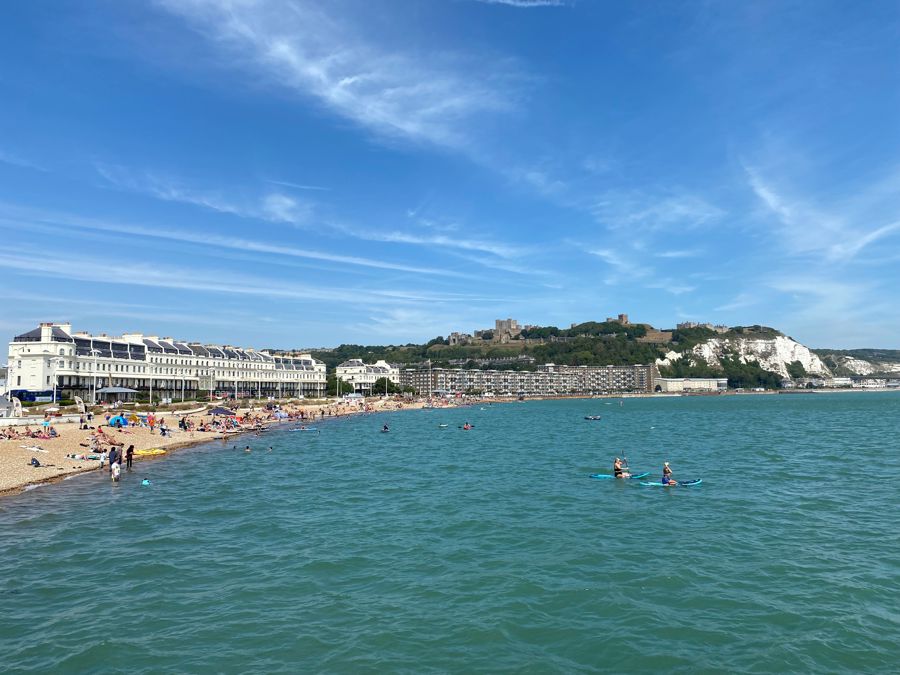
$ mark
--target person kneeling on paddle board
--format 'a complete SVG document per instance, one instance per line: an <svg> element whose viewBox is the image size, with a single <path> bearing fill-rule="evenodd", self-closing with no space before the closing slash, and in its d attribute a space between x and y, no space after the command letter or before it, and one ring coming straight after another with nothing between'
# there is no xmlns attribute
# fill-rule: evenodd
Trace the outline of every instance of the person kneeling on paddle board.
<svg viewBox="0 0 900 675"><path fill-rule="evenodd" d="M669 462L664 462L662 481L661 482L665 485L671 485L675 486L677 483L672 477L672 471L669 465Z"/></svg>
<svg viewBox="0 0 900 675"><path fill-rule="evenodd" d="M614 462L614 477L618 479L619 478L630 478L631 474L624 469L622 462L619 457L615 457Z"/></svg>

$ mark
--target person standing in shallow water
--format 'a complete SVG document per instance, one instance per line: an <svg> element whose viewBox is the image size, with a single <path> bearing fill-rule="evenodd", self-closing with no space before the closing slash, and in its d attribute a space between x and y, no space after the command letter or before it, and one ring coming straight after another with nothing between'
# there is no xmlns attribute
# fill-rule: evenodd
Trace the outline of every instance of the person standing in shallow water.
<svg viewBox="0 0 900 675"><path fill-rule="evenodd" d="M126 457L126 469L131 470L133 462L134 449L134 445L129 445L129 446L125 453Z"/></svg>

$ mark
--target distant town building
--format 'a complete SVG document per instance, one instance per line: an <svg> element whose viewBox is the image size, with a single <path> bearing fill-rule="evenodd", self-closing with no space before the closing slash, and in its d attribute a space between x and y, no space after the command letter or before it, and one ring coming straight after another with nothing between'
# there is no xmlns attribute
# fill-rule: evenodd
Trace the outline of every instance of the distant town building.
<svg viewBox="0 0 900 675"><path fill-rule="evenodd" d="M366 364L360 359L351 359L337 366L336 371L337 377L344 381L353 385L355 393L366 395L385 393L375 389L375 384L378 380L386 378L395 385L400 384L400 373L399 368L381 359L374 364Z"/></svg>
<svg viewBox="0 0 900 675"><path fill-rule="evenodd" d="M499 343L507 343L521 334L522 328L515 319L508 318L506 319L499 319L495 320L495 326L492 341Z"/></svg>
<svg viewBox="0 0 900 675"><path fill-rule="evenodd" d="M661 393L700 393L721 392L727 390L728 384L727 378L655 378L654 383L654 391Z"/></svg>
<svg viewBox="0 0 900 675"><path fill-rule="evenodd" d="M401 370L401 384L414 388L422 394L437 392L457 393L476 392L503 395L549 396L568 394L587 394L641 392L650 392L657 373L655 366L634 365L630 366L571 366L544 364L535 371L456 369L435 368L431 369L413 368Z"/></svg>
<svg viewBox="0 0 900 675"><path fill-rule="evenodd" d="M680 330L696 328L705 328L720 333L728 332L728 326L722 325L716 325L706 322L703 323L699 322L693 322L690 321L678 323L676 327Z"/></svg>
<svg viewBox="0 0 900 675"><path fill-rule="evenodd" d="M325 364L307 354L292 354L190 342L135 333L113 336L74 332L69 323L43 323L35 329L17 336L9 343L8 386L11 395L24 400L51 399L55 390L57 398L80 397L86 401L96 400L98 391L104 387L132 389L135 397L146 397L150 400L194 398L198 393L260 397L323 396L326 388Z"/></svg>
<svg viewBox="0 0 900 675"><path fill-rule="evenodd" d="M645 335L636 338L638 342L653 344L665 344L671 342L674 334L670 331L660 331L648 326L647 326Z"/></svg>
<svg viewBox="0 0 900 675"><path fill-rule="evenodd" d="M456 332L452 332L449 336L448 341L450 346L466 345L471 343L473 339L473 336L465 333Z"/></svg>

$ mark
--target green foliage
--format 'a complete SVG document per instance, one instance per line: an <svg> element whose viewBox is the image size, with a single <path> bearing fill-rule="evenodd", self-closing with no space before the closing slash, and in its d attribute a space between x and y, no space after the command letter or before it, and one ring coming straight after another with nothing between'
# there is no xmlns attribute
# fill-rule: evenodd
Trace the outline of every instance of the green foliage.
<svg viewBox="0 0 900 675"><path fill-rule="evenodd" d="M727 377L729 388L751 388L764 387L770 389L780 388L782 377L777 373L764 370L757 361L743 363L735 356L726 356L721 359L722 368L718 369L702 361L693 359L691 355L686 355L680 359L675 361L669 366L660 367L660 376L665 377Z"/></svg>
<svg viewBox="0 0 900 675"><path fill-rule="evenodd" d="M560 329L554 326L549 326L545 327L536 327L531 329L523 330L520 335L522 338L529 339L548 339L552 337L560 335Z"/></svg>
<svg viewBox="0 0 900 675"><path fill-rule="evenodd" d="M722 363L725 374L728 378L729 387L736 388L743 388L764 387L770 389L781 388L781 376L776 373L764 370L757 361L742 363L736 359L723 358Z"/></svg>
<svg viewBox="0 0 900 675"><path fill-rule="evenodd" d="M623 334L613 338L601 339L585 337L566 342L554 342L536 346L528 351L535 358L537 363L551 362L562 365L628 365L652 363L663 354L658 346L636 342L628 339Z"/></svg>
<svg viewBox="0 0 900 675"><path fill-rule="evenodd" d="M354 392L354 388L353 384L345 381L341 378L337 378L333 373L326 376L326 395L329 396L345 395Z"/></svg>
<svg viewBox="0 0 900 675"><path fill-rule="evenodd" d="M799 360L796 360L787 365L787 369L789 376L794 379L798 378L802 378L807 376L807 372L804 366Z"/></svg>
<svg viewBox="0 0 900 675"><path fill-rule="evenodd" d="M695 346L704 342L717 335L715 331L705 327L696 327L692 328L676 329L673 333L672 340L675 345L675 350L681 352L689 350Z"/></svg>
<svg viewBox="0 0 900 675"><path fill-rule="evenodd" d="M376 380L373 386L372 393L376 395L386 393L390 394L399 393L403 390L398 386L387 378L383 377Z"/></svg>
<svg viewBox="0 0 900 675"><path fill-rule="evenodd" d="M754 325L750 326L738 326L731 328L724 336L735 337L749 337L770 339L776 337L783 336L783 333L773 328L760 325Z"/></svg>

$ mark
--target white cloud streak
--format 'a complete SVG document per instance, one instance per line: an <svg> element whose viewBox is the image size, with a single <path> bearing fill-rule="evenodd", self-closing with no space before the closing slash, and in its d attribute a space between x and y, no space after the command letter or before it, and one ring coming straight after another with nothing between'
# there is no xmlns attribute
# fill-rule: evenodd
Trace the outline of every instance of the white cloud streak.
<svg viewBox="0 0 900 675"><path fill-rule="evenodd" d="M315 300L346 303L358 306L373 304L393 306L399 303L433 303L437 302L476 301L482 299L458 294L434 294L416 291L394 290L362 290L354 288L321 287L288 283L232 273L198 273L193 269L169 267L132 260L123 259L113 262L107 259L77 258L72 256L56 257L43 251L23 251L22 254L0 254L0 267L38 275L105 284L113 283L138 286L288 299L303 301Z"/></svg>
<svg viewBox="0 0 900 675"><path fill-rule="evenodd" d="M210 247L323 261L332 263L421 274L455 277L462 275L451 271L394 263L388 261L337 254L242 238L217 233L144 227L56 214L38 213L3 204L6 214L23 219L28 219L49 225L64 226L194 244ZM9 222L18 225L23 224L7 218Z"/></svg>
<svg viewBox="0 0 900 675"><path fill-rule="evenodd" d="M301 226L308 224L313 213L313 203L275 192L267 194L253 204L241 203L232 198L226 198L221 190L199 190L185 186L178 182L149 173L137 174L122 167L103 164L95 164L95 169L109 184L118 189L149 195L160 200L192 205L216 212L277 223L283 223Z"/></svg>
<svg viewBox="0 0 900 675"><path fill-rule="evenodd" d="M563 0L474 0L482 4L500 5L519 8L561 7L567 5Z"/></svg>
<svg viewBox="0 0 900 675"><path fill-rule="evenodd" d="M267 179L267 182L271 184L302 190L315 191L330 191L331 188L322 186L302 184L281 180Z"/></svg>
<svg viewBox="0 0 900 675"><path fill-rule="evenodd" d="M649 231L665 231L691 229L710 225L722 218L726 214L723 210L694 195L683 193L664 195L659 197L636 192L630 193L608 192L592 203L587 209L598 222L612 229L621 229Z"/></svg>
<svg viewBox="0 0 900 675"><path fill-rule="evenodd" d="M458 148L468 145L467 129L476 115L510 109L513 93L505 73L461 54L442 58L427 54L405 53L393 45L381 45L347 20L327 13L330 5L300 1L258 0L252 3L235 0L158 0L160 6L185 20L209 41L230 64L279 87L313 98L335 113L381 136Z"/></svg>
<svg viewBox="0 0 900 675"><path fill-rule="evenodd" d="M764 206L776 218L773 229L792 255L816 255L829 262L851 262L865 249L874 243L900 231L900 220L895 220L899 205L895 192L885 192L883 185L876 184L869 194L863 193L855 197L852 209L848 209L837 203L823 210L812 204L810 199L793 199L777 191L758 169L744 165L749 187ZM890 221L875 228L859 223L878 219Z"/></svg>

